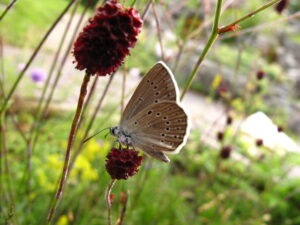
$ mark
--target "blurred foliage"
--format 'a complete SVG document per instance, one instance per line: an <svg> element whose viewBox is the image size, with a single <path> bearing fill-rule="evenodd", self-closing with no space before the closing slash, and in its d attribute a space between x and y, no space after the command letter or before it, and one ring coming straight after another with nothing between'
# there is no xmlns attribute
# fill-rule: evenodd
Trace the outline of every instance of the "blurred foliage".
<svg viewBox="0 0 300 225"><path fill-rule="evenodd" d="M24 0L20 0L15 4L10 12L10 16L6 16L1 23L0 32L4 39L4 43L12 44L16 46L25 47L35 47L39 42L48 29L61 12L63 8L67 6L68 1L64 0L43 0L41 5L40 1ZM0 0L0 3L6 4L11 1ZM30 7L30 10L27 8Z"/></svg>
<svg viewBox="0 0 300 225"><path fill-rule="evenodd" d="M233 157L226 160L220 159L218 150L198 142L201 136L200 132L192 132L188 143L179 155L173 156L171 164L163 164L145 157L139 173L134 177L126 181L118 181L114 189L113 216L116 220L121 206L120 199L120 194L129 190L129 199L126 218L126 224L218 224L281 224L286 225L297 224L300 218L298 213L300 201L299 194L299 178L293 178L286 175L292 166L299 164L300 156L294 153L288 153L283 157L263 147L258 147L242 139L238 139L232 154L241 156L244 160L238 160ZM42 139L36 147L33 162L32 186L29 197L24 182L23 166L25 147L21 141L18 145L19 134L10 131L8 149L10 153L9 158L13 163L10 167L14 176L12 189L18 202L23 202L15 208L14 217L22 224L42 224L51 197L55 189L63 161L63 153L66 143L66 136L71 115L63 114L58 118L53 116L48 119L47 124L42 131ZM104 169L105 157L112 143L105 139L101 140L97 137L87 142L72 171L55 224L61 225L68 224L106 224L106 216L104 198L105 188L110 178ZM255 148L260 154L252 155L247 151L251 148ZM30 215L23 214L29 206L31 211ZM225 136L230 138L230 132Z"/></svg>

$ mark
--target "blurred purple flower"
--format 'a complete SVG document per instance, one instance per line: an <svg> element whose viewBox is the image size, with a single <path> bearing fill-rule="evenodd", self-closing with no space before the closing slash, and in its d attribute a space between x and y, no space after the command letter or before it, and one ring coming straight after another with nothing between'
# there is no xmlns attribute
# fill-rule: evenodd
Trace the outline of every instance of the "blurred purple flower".
<svg viewBox="0 0 300 225"><path fill-rule="evenodd" d="M30 75L33 82L42 82L44 81L46 77L46 73L41 69L37 68L35 68L31 71L31 75Z"/></svg>

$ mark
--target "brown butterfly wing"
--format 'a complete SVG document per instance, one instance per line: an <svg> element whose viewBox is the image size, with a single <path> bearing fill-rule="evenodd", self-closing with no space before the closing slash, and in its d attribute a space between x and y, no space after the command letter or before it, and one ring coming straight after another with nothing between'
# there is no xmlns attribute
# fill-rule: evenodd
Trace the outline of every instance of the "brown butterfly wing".
<svg viewBox="0 0 300 225"><path fill-rule="evenodd" d="M162 102L148 106L123 124L122 129L131 136L133 142L133 146L142 150L157 159L164 161L168 161L168 158L162 153L178 153L183 145L185 144L188 133L188 119L187 115L181 106L177 102L169 101L162 101Z"/></svg>
<svg viewBox="0 0 300 225"><path fill-rule="evenodd" d="M163 62L159 62L153 66L150 70L144 77L138 86L123 112L120 124L122 127L122 123L130 119L148 106L154 104L158 103L164 100L178 101L178 88L175 82L175 80L171 72Z"/></svg>

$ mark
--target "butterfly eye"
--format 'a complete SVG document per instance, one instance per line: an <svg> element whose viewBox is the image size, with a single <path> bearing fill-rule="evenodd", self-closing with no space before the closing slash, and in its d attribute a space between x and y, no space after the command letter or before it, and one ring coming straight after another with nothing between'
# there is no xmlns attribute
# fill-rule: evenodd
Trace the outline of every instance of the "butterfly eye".
<svg viewBox="0 0 300 225"><path fill-rule="evenodd" d="M161 92L156 92L155 94L157 97L160 93Z"/></svg>
<svg viewBox="0 0 300 225"><path fill-rule="evenodd" d="M159 111L156 115L158 118L160 115Z"/></svg>
<svg viewBox="0 0 300 225"><path fill-rule="evenodd" d="M158 100L157 99L153 102L158 103Z"/></svg>
<svg viewBox="0 0 300 225"><path fill-rule="evenodd" d="M168 127L165 129L168 131L171 129Z"/></svg>
<svg viewBox="0 0 300 225"><path fill-rule="evenodd" d="M135 120L134 125L137 125L139 123L136 121Z"/></svg>
<svg viewBox="0 0 300 225"><path fill-rule="evenodd" d="M163 117L164 121L165 120L169 118L166 116Z"/></svg>
<svg viewBox="0 0 300 225"><path fill-rule="evenodd" d="M150 85L153 85L154 83L155 82L151 82Z"/></svg>
<svg viewBox="0 0 300 225"><path fill-rule="evenodd" d="M170 123L170 121L167 121L166 124L169 125Z"/></svg>
<svg viewBox="0 0 300 225"><path fill-rule="evenodd" d="M163 137L166 135L163 133L160 135Z"/></svg>
<svg viewBox="0 0 300 225"><path fill-rule="evenodd" d="M148 114L149 115L151 115L153 111L152 110L148 111L147 115Z"/></svg>
<svg viewBox="0 0 300 225"><path fill-rule="evenodd" d="M157 89L159 87L155 86L154 85L154 89Z"/></svg>

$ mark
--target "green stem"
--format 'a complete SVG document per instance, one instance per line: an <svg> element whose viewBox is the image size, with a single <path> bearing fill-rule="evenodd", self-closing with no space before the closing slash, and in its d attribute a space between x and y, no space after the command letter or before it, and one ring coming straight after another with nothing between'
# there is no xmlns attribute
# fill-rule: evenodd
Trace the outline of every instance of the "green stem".
<svg viewBox="0 0 300 225"><path fill-rule="evenodd" d="M136 0L133 0L131 4L131 7L135 7L134 6L136 2Z"/></svg>
<svg viewBox="0 0 300 225"><path fill-rule="evenodd" d="M54 79L53 84L51 88L48 96L46 100L45 99L45 104L42 111L41 112L38 119L39 124L40 120L46 116L56 88L59 80L60 80L62 73L62 71L68 58L71 49L77 33L79 29L85 15L91 3L91 0L88 0L84 10L83 11L80 17L74 30L68 45L66 48L60 64L57 70L57 73ZM40 134L40 126L37 126L34 131L31 138L33 139L33 151L38 140Z"/></svg>
<svg viewBox="0 0 300 225"><path fill-rule="evenodd" d="M69 9L71 6L76 0L72 0L63 11L52 25L43 38L33 53L23 70L21 71L5 99L0 111L2 112L3 114L6 109L8 103L16 89L19 83L23 77L26 71L30 65L37 55L39 51L50 34L56 26L61 19Z"/></svg>
<svg viewBox="0 0 300 225"><path fill-rule="evenodd" d="M16 2L18 0L14 0L8 5L7 6L5 10L4 10L0 17L0 21L2 21L2 20L7 13L13 6Z"/></svg>
<svg viewBox="0 0 300 225"><path fill-rule="evenodd" d="M77 1L74 6L72 10L71 15L66 26L55 55L51 66L49 71L47 79L43 88L41 96L38 103L37 109L35 115L35 119L30 129L30 138L28 139L33 139L34 134L36 127L40 121L41 119L41 113L43 101L45 100L45 96L47 91L49 87L50 81L52 77L54 70L57 64L60 53L61 53L62 47L64 43L69 30L75 14L78 7L80 3L80 1Z"/></svg>
<svg viewBox="0 0 300 225"><path fill-rule="evenodd" d="M214 22L213 26L212 31L208 40L207 44L206 44L204 49L201 53L192 72L191 73L180 98L182 100L189 89L194 79L195 78L201 64L216 39L217 39L218 35L218 29L220 16L222 3L222 0L218 0L215 15Z"/></svg>
<svg viewBox="0 0 300 225"><path fill-rule="evenodd" d="M224 26L220 28L219 27L218 33L220 34L225 32L229 30L228 29L233 26L249 18L254 16L254 15L279 2L281 0L272 0L265 4L260 7L254 11L236 20L228 25Z"/></svg>

